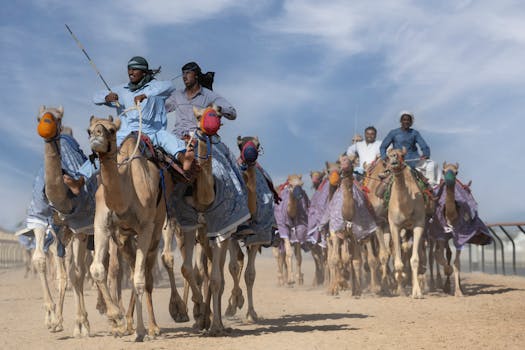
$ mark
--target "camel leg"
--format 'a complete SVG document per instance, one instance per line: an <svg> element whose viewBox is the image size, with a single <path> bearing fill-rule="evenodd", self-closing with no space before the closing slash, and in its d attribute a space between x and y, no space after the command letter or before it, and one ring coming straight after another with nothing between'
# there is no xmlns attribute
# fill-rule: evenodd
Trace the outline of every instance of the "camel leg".
<svg viewBox="0 0 525 350"><path fill-rule="evenodd" d="M154 270L157 266L158 248L158 243L154 245L154 248L149 251L147 256L145 270L145 290L146 302L148 314L148 335L151 337L155 337L161 334L161 330L156 321L154 312L152 296L152 292L154 285Z"/></svg>
<svg viewBox="0 0 525 350"><path fill-rule="evenodd" d="M278 286L283 286L285 281L284 277L284 273L283 268L284 270L284 264L282 255L280 247L273 247L272 249L273 255L276 260L277 264L277 270Z"/></svg>
<svg viewBox="0 0 525 350"><path fill-rule="evenodd" d="M388 246L390 238L390 234L384 229L385 224L378 223L377 228L375 232L379 249L379 263L381 267L381 293L390 294L389 285L390 285L389 280L388 268L389 260L390 256Z"/></svg>
<svg viewBox="0 0 525 350"><path fill-rule="evenodd" d="M284 242L286 260L285 258L286 265L287 277L287 282L288 286L292 286L295 282L293 276L293 269L292 265L293 251L291 243L289 239L285 237Z"/></svg>
<svg viewBox="0 0 525 350"><path fill-rule="evenodd" d="M175 322L188 322L189 318L187 310L187 305L180 296L177 290L174 269L174 258L172 252L172 244L175 228L172 224L168 224L162 232L164 245L161 255L163 264L168 274L171 289L171 293L169 307L169 311L172 318Z"/></svg>
<svg viewBox="0 0 525 350"><path fill-rule="evenodd" d="M47 276L46 256L44 252L44 241L46 234L46 227L42 226L39 226L34 228L36 247L33 253L32 262L36 269L39 275L43 292L45 315L45 326L50 330L57 322L55 310L55 305L49 287ZM56 245L56 241L51 244Z"/></svg>
<svg viewBox="0 0 525 350"><path fill-rule="evenodd" d="M112 240L114 239L109 239L109 256L108 267L107 280L108 286L112 300L119 305L122 314L125 312L121 296L122 284L123 271L122 260L121 254L119 253L117 244Z"/></svg>
<svg viewBox="0 0 525 350"><path fill-rule="evenodd" d="M395 279L397 283L397 288L396 295L406 295L403 286L403 262L401 256L400 231L398 227L394 225L391 225L391 235L393 243L394 249L394 267Z"/></svg>
<svg viewBox="0 0 525 350"><path fill-rule="evenodd" d="M87 237L82 234L83 238L79 236L72 239L71 245L70 245L72 257L72 264L69 271L70 280L73 287L75 300L77 309L76 314L75 325L73 335L76 337L88 337L90 332L90 327L86 310L83 289L86 272L85 261L87 250Z"/></svg>
<svg viewBox="0 0 525 350"><path fill-rule="evenodd" d="M438 241L437 242L437 248L435 256L436 260L436 262L442 266L443 266L445 274L448 276L452 273L452 268L447 260L444 255L446 250L447 245L448 247L448 242L444 240L440 240ZM450 291L450 283L449 281L448 288L447 287L447 283L443 284L443 290L447 293L451 292Z"/></svg>
<svg viewBox="0 0 525 350"><path fill-rule="evenodd" d="M455 283L455 296L458 297L463 297L464 295L461 285L460 280L460 260L461 250L457 249L455 251L455 257L453 266Z"/></svg>
<svg viewBox="0 0 525 350"><path fill-rule="evenodd" d="M58 293L58 301L56 304L56 323L52 325L51 330L53 332L58 332L63 330L63 308L65 297L66 288L67 282L67 275L65 265L65 258L58 256L58 239L55 234L54 238L57 243L52 245L49 249L55 257L55 264L56 278Z"/></svg>
<svg viewBox="0 0 525 350"><path fill-rule="evenodd" d="M258 316L254 309L253 296L253 289L254 283L256 276L255 261L257 253L260 247L259 245L252 245L247 248L248 252L248 259L247 266L245 272L245 281L247 289L248 304L248 308L246 316L248 322L254 323L258 321Z"/></svg>
<svg viewBox="0 0 525 350"><path fill-rule="evenodd" d="M197 285L193 265L193 254L195 245L196 233L196 229L185 230L187 229L180 229L180 234L176 234L177 244L181 252L183 263L181 269L181 273L190 286L192 293L192 300L194 304L193 315L195 321L194 328L199 329L204 329L204 306L203 297L200 289Z"/></svg>
<svg viewBox="0 0 525 350"><path fill-rule="evenodd" d="M372 239L369 239L365 242L367 254L367 260L370 271L370 290L376 294L380 294L381 288L378 278L378 274L379 260L374 252Z"/></svg>
<svg viewBox="0 0 525 350"><path fill-rule="evenodd" d="M322 247L316 244L313 244L311 251L315 266L315 271L314 278L312 284L313 288L323 284L324 280L324 270L322 254Z"/></svg>
<svg viewBox="0 0 525 350"><path fill-rule="evenodd" d="M445 251L448 269L445 269L445 272L446 278L443 289L447 294L451 294L451 281L450 276L452 275L453 269L451 265L451 261L452 253L449 245L448 242L445 246Z"/></svg>
<svg viewBox="0 0 525 350"><path fill-rule="evenodd" d="M339 277L338 281L340 290L347 290L349 287L352 280L350 280L356 276L352 272L352 253L350 249L350 241L346 238L344 239L338 238L339 248L336 252L338 253L337 258L338 262L337 264L337 268L339 271ZM352 283L352 287L354 287L356 283Z"/></svg>
<svg viewBox="0 0 525 350"><path fill-rule="evenodd" d="M436 287L434 276L434 272L435 252L436 246L435 241L434 239L429 237L427 240L428 244L428 254L429 276L429 291L435 291Z"/></svg>
<svg viewBox="0 0 525 350"><path fill-rule="evenodd" d="M110 229L107 224L111 221L111 214L104 201L103 187L102 186L97 190L96 197L97 204L95 213L94 228L95 248L93 260L90 271L104 300L107 309L106 313L110 321L113 325L113 331L117 334L121 335L125 333L126 329L126 324L120 309L113 301L109 292L106 280L106 270L104 265L104 261L108 253L110 234Z"/></svg>
<svg viewBox="0 0 525 350"><path fill-rule="evenodd" d="M151 243L153 231L153 223L151 223L143 228L141 233L137 235L137 245L135 263L135 268L133 280L135 295L136 293L135 307L137 319L136 322L136 342L142 342L147 333L144 325L142 309L143 296L145 291L146 279L146 260L149 248Z"/></svg>
<svg viewBox="0 0 525 350"><path fill-rule="evenodd" d="M210 242L210 246L212 251L212 267L210 279L210 289L213 302L213 316L209 331L209 335L214 336L223 335L225 330L222 322L221 305L221 301L224 288L224 266L229 243L229 239L220 242L216 239Z"/></svg>
<svg viewBox="0 0 525 350"><path fill-rule="evenodd" d="M298 285L303 285L304 283L304 276L301 269L302 263L302 258L301 243L297 242L297 243L293 244L295 259L296 257L296 267L297 265L296 272L296 279L298 283Z"/></svg>
<svg viewBox="0 0 525 350"><path fill-rule="evenodd" d="M340 248L339 245L339 239L335 233L331 231L327 241L328 247L328 262L330 279L330 283L328 291L330 295L338 295L339 291L339 283L340 275L338 267L339 261L338 257Z"/></svg>
<svg viewBox="0 0 525 350"><path fill-rule="evenodd" d="M416 226L413 231L413 239L412 256L410 260L412 271L412 297L418 299L422 298L423 296L421 289L420 282L422 276L419 272L419 254L421 241L423 233L423 227L419 226Z"/></svg>
<svg viewBox="0 0 525 350"><path fill-rule="evenodd" d="M344 244L348 245L351 252L352 280L352 296L360 297L362 293L362 267L363 263L361 251L361 245L353 237L350 239L346 239Z"/></svg>
<svg viewBox="0 0 525 350"><path fill-rule="evenodd" d="M225 316L231 317L235 315L237 308L241 309L244 303L244 298L242 294L242 290L240 286L240 281L244 260L244 255L237 239L231 239L228 247L230 254L229 270L234 284L231 293L231 295L228 302L228 306L225 312Z"/></svg>

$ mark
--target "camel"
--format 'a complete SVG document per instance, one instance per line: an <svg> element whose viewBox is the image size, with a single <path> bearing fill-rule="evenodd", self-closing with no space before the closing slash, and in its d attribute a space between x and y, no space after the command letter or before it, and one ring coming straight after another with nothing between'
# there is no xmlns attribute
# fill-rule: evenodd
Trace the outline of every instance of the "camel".
<svg viewBox="0 0 525 350"><path fill-rule="evenodd" d="M85 187L78 195L74 195L68 188L64 182L63 175L64 171L76 171L86 159L75 140L69 135L62 133L61 123L63 116L63 107L47 108L41 105L38 116L38 133L45 140L44 155L44 164L45 194L49 203L53 209L54 223L62 228L58 232L53 230L57 244L67 245L71 239L71 252L73 263L69 272L70 278L74 291L76 306L76 316L73 335L77 337L84 337L89 336L90 328L84 301L83 287L86 268L85 262L86 258L87 234L91 229L94 208L92 194L94 188L92 183ZM44 300L46 311L46 325L54 332L63 330L63 318L62 313L67 280L64 257L56 255L59 296L58 302L55 306L50 294L45 273L46 268L45 256L43 250L43 243L46 232L46 228L42 226L35 229L36 247L33 257L33 262L37 265L44 292ZM56 252L56 245L52 245L52 251Z"/></svg>
<svg viewBox="0 0 525 350"><path fill-rule="evenodd" d="M325 177L325 170L321 171L311 171L310 175L314 191L310 201L310 206L308 212L308 236L307 240L310 245L310 249L314 260L315 270L312 286L314 287L324 285L325 279L329 272L325 271L327 266L326 261L327 256L326 251L326 231L321 229L319 226L319 222L321 218L328 201L329 186L327 177Z"/></svg>
<svg viewBox="0 0 525 350"><path fill-rule="evenodd" d="M187 196L188 185L179 186L172 197L172 206L177 209L169 216L170 226L175 232L175 237L183 259L181 271L192 292L192 299L194 303L193 314L195 321L194 327L198 329L208 329L208 334L212 336L221 335L227 332L222 322L221 299L224 289L224 266L231 235L236 231L238 226L251 218L243 195L245 191L241 174L230 175L237 169L229 169L228 164L234 164L235 160L224 144L215 141L218 128L211 130L205 127L221 117L220 108L214 105L203 109L192 108L199 126L192 137L196 142L196 157L199 170L191 188L191 195ZM203 283L206 298L204 302L193 264L193 256L196 238L200 244L210 270L208 283ZM213 315L210 322L210 307L213 301ZM175 230L176 225L180 225L180 229ZM201 263L201 255L196 260Z"/></svg>
<svg viewBox="0 0 525 350"><path fill-rule="evenodd" d="M307 215L310 202L308 197L302 187L303 184L302 175L293 174L288 176L287 180L281 191L280 195L283 200L274 210L280 236L284 246L286 270L286 282L288 286L293 286L297 281L298 285L304 285L304 276L301 270L302 259L301 252L302 246L306 241L306 234L308 219ZM280 273L283 260L279 260L279 254L282 254L282 249L274 248L274 256L278 256L279 279L283 279L284 273ZM296 263L295 280L292 270L292 260L295 255Z"/></svg>
<svg viewBox="0 0 525 350"><path fill-rule="evenodd" d="M391 237L388 219L387 208L385 207L383 195L389 178L383 161L378 159L371 164L365 164L366 173L364 177L362 186L363 190L367 195L368 200L374 211L377 227L376 232L376 236L379 249L378 253L381 273L381 293L390 294L391 279L389 270L390 248Z"/></svg>
<svg viewBox="0 0 525 350"><path fill-rule="evenodd" d="M91 116L89 131L91 149L97 154L100 160L101 183L96 194L95 231L95 252L90 270L91 274L103 296L107 309L107 316L114 326L114 331L118 334L124 334L128 329L119 307L111 297L107 284L104 260L107 254L112 233L117 232L115 239L123 247L122 252L129 261L133 276L134 300L137 318L136 323L136 341L143 341L146 335L142 311L142 297L146 294L148 316L148 336L153 337L160 334L160 329L156 322L152 302L153 277L152 271L156 258L158 245L166 213L166 207L162 200L163 193L159 168L151 161L141 156L129 157L133 155L137 140L129 136L117 150L116 133L120 126L120 119L113 120L111 116L107 119L98 118ZM165 181L166 191L170 191L171 181Z"/></svg>
<svg viewBox="0 0 525 350"><path fill-rule="evenodd" d="M249 323L258 321L258 316L254 308L253 297L253 287L256 275L255 266L256 253L261 251L261 246L271 244L272 232L275 221L273 212L274 208L274 201L278 203L279 199L274 197L276 193L270 178L257 161L260 144L258 137L243 137L239 136L237 141L241 156L238 161L247 190L248 198L247 204L251 215L251 222L250 227L254 232L250 236L239 237L230 241L230 259L229 268L234 284L225 314L227 316L234 316L237 308L242 309L244 298L239 284L244 262L245 255L242 251L240 243L243 242L246 247L247 255L247 262L244 276L247 290L248 304L246 318Z"/></svg>
<svg viewBox="0 0 525 350"><path fill-rule="evenodd" d="M436 261L445 268L446 281L443 288L446 293L450 293L450 276L454 271L454 276L455 286L454 295L461 298L464 294L460 281L460 256L463 245L469 243L482 245L491 243L492 239L487 228L477 215L477 204L473 198L470 191L470 184L464 185L457 179L457 175L459 167L458 163L452 164L443 162L443 174L444 182L436 189L437 205L427 230L429 236L437 242ZM455 258L452 267L450 266L451 254L448 241L452 239L455 247ZM443 256L446 250L447 259Z"/></svg>
<svg viewBox="0 0 525 350"><path fill-rule="evenodd" d="M397 283L397 293L404 296L403 281L403 268L404 266L401 255L401 230L413 230L413 243L410 261L412 272L412 298L423 298L420 281L424 283L424 267L420 267L420 259L421 241L425 227L426 215L425 203L422 191L420 190L410 167L408 167L403 158L406 153L406 149L401 150L395 149L390 149L387 153L387 167L392 173L392 186L390 198L388 206L388 219L394 247L394 260L395 276Z"/></svg>

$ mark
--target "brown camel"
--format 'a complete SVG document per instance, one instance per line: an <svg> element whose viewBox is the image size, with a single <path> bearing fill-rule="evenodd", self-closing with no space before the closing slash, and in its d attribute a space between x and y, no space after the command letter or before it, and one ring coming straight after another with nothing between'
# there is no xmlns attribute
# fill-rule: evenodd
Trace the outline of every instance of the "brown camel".
<svg viewBox="0 0 525 350"><path fill-rule="evenodd" d="M240 284L241 275L244 264L244 254L241 248L241 240L246 248L247 262L244 277L247 289L248 305L246 317L248 322L256 322L259 318L254 308L253 297L253 288L256 275L255 266L256 253L261 251L262 244L267 244L271 243L272 231L275 224L273 211L274 207L273 203L279 201L270 178L258 163L257 159L259 154L260 143L258 137L243 137L239 136L237 142L241 155L238 161L247 191L247 203L251 217L251 223L250 228L254 231L252 236L239 237L230 241L230 259L229 268L234 284L225 314L230 317L236 314L236 308L241 309L244 301Z"/></svg>
<svg viewBox="0 0 525 350"><path fill-rule="evenodd" d="M381 273L381 292L385 294L390 294L392 277L389 270L390 248L391 236L388 221L387 209L384 203L384 189L386 188L389 177L383 161L379 159L369 165L365 164L366 174L364 178L362 187L367 195L369 202L373 209L375 214L377 228L376 231L376 236L379 249L378 250Z"/></svg>
<svg viewBox="0 0 525 350"><path fill-rule="evenodd" d="M454 274L455 288L454 295L460 297L464 295L460 281L460 258L461 250L456 248L454 261L452 269L450 265L451 251L447 241L443 240L438 240L437 243L436 259L438 263L444 267L446 278L444 286L444 292L450 292L450 276L453 270ZM445 180L445 188L446 194L444 212L446 221L449 227L453 227L457 223L459 216L455 195L456 178L458 173L459 165L458 163L452 164L444 162L443 165L443 177ZM445 259L444 254L446 251L447 259Z"/></svg>
<svg viewBox="0 0 525 350"><path fill-rule="evenodd" d="M163 195L159 169L154 163L141 156L130 158L134 152L136 140L130 136L123 141L121 147L117 150L116 133L120 126L120 119L113 121L112 117L105 119L91 117L89 130L91 149L99 156L101 181L96 196L95 231L95 250L94 259L90 270L104 298L107 308L107 316L114 325L114 331L122 335L128 330L120 308L111 297L105 278L104 258L107 254L112 232L118 232L116 239L124 246L123 253L127 257L133 272L133 282L137 320L136 325L136 341L142 341L146 335L142 311L142 298L145 292L149 318L148 336L158 335L160 331L155 319L152 300L153 278L152 271L156 258L158 244L160 240L162 227L166 214L165 204L161 199ZM170 187L171 181L166 181L166 187ZM136 237L136 242L131 238Z"/></svg>
<svg viewBox="0 0 525 350"><path fill-rule="evenodd" d="M198 217L192 225L175 229L177 222L170 214L170 226L175 233L177 244L181 250L183 262L181 272L192 292L192 299L194 303L193 314L195 321L194 327L198 329L208 329L208 334L213 336L225 334L226 330L222 322L221 298L224 290L224 267L231 234L236 231L236 225L229 227L227 233L209 240L208 235L209 225L206 221L205 214L214 204L216 199L216 181L213 174L212 159L212 149L217 146L226 147L221 145L213 145L214 134L207 134L204 128L200 127L191 138L197 142L196 152L199 171L193 183L192 197L184 197L184 205L188 205L196 212ZM203 109L192 108L199 125L203 117L221 117L220 108L214 105ZM197 262L201 265L202 277L207 280L201 284L193 265L193 257L196 240L201 244L202 256L197 254ZM202 257L206 257L206 261L203 265ZM208 265L209 275L204 267ZM200 286L204 287L204 297ZM210 311L213 300L213 312Z"/></svg>
<svg viewBox="0 0 525 350"><path fill-rule="evenodd" d="M62 224L62 229L55 233L55 242L58 238L66 247L71 239L71 255L74 262L69 270L70 278L74 290L76 305L76 316L73 335L79 337L89 336L90 329L84 299L83 287L86 268L85 261L86 257L87 237L83 232L73 233L61 217L73 212L75 203L72 199L73 195L64 183L61 154L61 121L63 117L63 107L47 108L41 105L38 116L39 125L38 130L40 135L45 141L44 153L45 191L46 196L55 211L54 220L56 224ZM46 276L46 259L43 250L46 227L39 227L35 229L36 248L33 257L33 264L37 265L44 294L44 304L46 311L46 326L55 332L63 330L63 306L67 282L65 261L63 257L59 257L56 250L58 245L54 244L52 250L55 256L58 285L58 302L56 306L51 296Z"/></svg>
<svg viewBox="0 0 525 350"><path fill-rule="evenodd" d="M392 149L387 152L388 160L388 169L393 173L393 180L390 198L388 208L388 219L394 245L394 259L395 275L398 286L397 291L398 294L404 294L403 283L403 263L401 255L401 230L413 230L413 243L410 261L412 272L412 298L423 298L422 289L420 283L424 282L424 267L420 267L420 259L421 241L425 226L425 221L426 217L424 196L422 192L418 186L410 168L408 167L403 158L406 153L405 149L402 150Z"/></svg>

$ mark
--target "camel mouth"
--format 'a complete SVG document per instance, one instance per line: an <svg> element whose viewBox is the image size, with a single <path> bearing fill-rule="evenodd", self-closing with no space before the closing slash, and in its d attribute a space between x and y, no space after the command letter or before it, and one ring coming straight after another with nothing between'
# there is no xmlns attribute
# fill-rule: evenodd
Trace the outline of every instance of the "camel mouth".
<svg viewBox="0 0 525 350"><path fill-rule="evenodd" d="M106 142L95 136L90 138L90 145L91 149L95 152L105 152L108 148Z"/></svg>

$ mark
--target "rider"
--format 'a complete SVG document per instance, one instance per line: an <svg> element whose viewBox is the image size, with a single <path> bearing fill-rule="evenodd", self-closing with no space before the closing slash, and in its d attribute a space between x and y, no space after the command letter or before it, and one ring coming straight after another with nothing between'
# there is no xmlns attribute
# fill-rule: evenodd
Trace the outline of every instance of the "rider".
<svg viewBox="0 0 525 350"><path fill-rule="evenodd" d="M155 75L160 72L160 68L156 70L150 70L147 60L139 56L134 56L128 62L127 67L129 79L129 83L112 88L110 92L103 90L96 92L93 98L93 102L98 105L104 105L115 108L121 119L121 125L117 133L117 145L119 146L128 134L141 128L141 132L149 137L154 145L162 147L168 153L174 156L183 166L184 170L189 170L194 156L193 151L186 152L186 147L184 142L167 131L167 122L165 102L169 95L175 90L171 81L160 81L155 79ZM70 178L66 179L68 185L74 193L78 193L79 188L83 185L84 179L93 176L95 170L88 160L78 172L76 181ZM136 104L140 105L142 121L138 110L133 108Z"/></svg>
<svg viewBox="0 0 525 350"><path fill-rule="evenodd" d="M346 152L347 156L356 155L359 159L359 165L353 170L357 173L363 175L365 170L363 166L369 165L376 160L380 153L381 140L376 140L377 132L376 128L373 126L369 126L364 130L365 140L359 141L354 143L350 146Z"/></svg>
<svg viewBox="0 0 525 350"><path fill-rule="evenodd" d="M414 117L412 113L405 111L401 113L400 120L401 126L400 128L391 130L382 142L380 148L380 152L382 160L386 160L386 150L391 144L394 149L400 149L405 148L407 152L405 156L405 161L410 167L415 168L424 174L433 186L437 180L435 174L436 165L430 158L430 148L417 130L411 128L414 121ZM421 149L422 155L420 156L417 146Z"/></svg>
<svg viewBox="0 0 525 350"><path fill-rule="evenodd" d="M203 74L199 65L195 62L189 62L181 67L185 89L174 91L166 101L166 111L170 112L175 111L175 123L173 133L181 139L189 139L198 129L197 119L194 115L193 107L202 109L216 104L222 116L230 120L235 120L237 115L234 107L224 98L210 89L202 85L204 80L211 89L210 73ZM242 185L244 181L237 165L236 159L226 145L218 139L214 140L212 150L214 159L213 166L213 173L216 183L215 189L219 188L217 182L224 182L220 190L225 193L221 196L226 196L233 201L227 205L224 200L216 198L215 202L206 210L208 229L210 236L215 234L220 235L224 233L223 222L216 225L210 223L216 220L224 222L223 211L228 211L230 227L243 223L251 217L246 205L247 201L247 193ZM193 226L195 211L190 208L186 210L177 210L175 216L179 215L184 229L189 229ZM192 188L186 188L185 196L190 194ZM176 203L179 207L184 205L184 201ZM181 198L175 197L176 202ZM247 228L246 232L251 231Z"/></svg>

